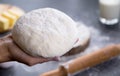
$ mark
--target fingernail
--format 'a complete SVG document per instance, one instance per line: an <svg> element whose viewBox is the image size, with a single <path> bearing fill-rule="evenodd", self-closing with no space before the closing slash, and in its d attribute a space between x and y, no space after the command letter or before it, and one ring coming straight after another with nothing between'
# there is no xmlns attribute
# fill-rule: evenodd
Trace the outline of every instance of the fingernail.
<svg viewBox="0 0 120 76"><path fill-rule="evenodd" d="M55 61L60 61L61 59L61 57L57 57L57 56L52 59Z"/></svg>

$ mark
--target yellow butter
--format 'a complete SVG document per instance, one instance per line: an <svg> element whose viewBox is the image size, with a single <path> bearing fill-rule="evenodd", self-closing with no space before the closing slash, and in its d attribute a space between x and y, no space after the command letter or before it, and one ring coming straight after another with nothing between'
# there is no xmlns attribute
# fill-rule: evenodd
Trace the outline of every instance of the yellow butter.
<svg viewBox="0 0 120 76"><path fill-rule="evenodd" d="M9 9L8 8L8 12L14 15L18 18L23 15L24 15L24 11L22 9L14 7L13 7Z"/></svg>
<svg viewBox="0 0 120 76"><path fill-rule="evenodd" d="M16 22L17 18L17 17L13 15L6 11L2 13L2 16L8 19L9 21L9 27L12 28L13 27L15 22Z"/></svg>
<svg viewBox="0 0 120 76"><path fill-rule="evenodd" d="M9 20L4 17L0 16L0 32L7 30L8 30L9 26Z"/></svg>
<svg viewBox="0 0 120 76"><path fill-rule="evenodd" d="M15 10L11 9L9 9L8 12L13 15L17 17L18 18L24 14L22 14L20 13Z"/></svg>

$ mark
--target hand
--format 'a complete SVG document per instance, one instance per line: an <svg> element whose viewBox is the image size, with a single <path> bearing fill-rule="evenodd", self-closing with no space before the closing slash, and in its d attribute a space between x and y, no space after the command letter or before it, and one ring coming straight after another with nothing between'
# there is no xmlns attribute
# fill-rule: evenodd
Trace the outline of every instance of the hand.
<svg viewBox="0 0 120 76"><path fill-rule="evenodd" d="M28 65L31 66L35 64L40 63L51 61L53 60L54 61L58 60L56 59L58 58L50 58L36 57L31 56L22 51L23 50L19 48L14 42L11 35L10 35L8 36L7 36L3 38L0 39L0 62L15 61L17 61Z"/></svg>

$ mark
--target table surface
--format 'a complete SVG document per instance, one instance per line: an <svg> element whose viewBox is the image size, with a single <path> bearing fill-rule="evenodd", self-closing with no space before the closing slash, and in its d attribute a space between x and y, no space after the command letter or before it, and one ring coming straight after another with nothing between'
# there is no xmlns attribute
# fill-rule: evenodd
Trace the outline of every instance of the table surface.
<svg viewBox="0 0 120 76"><path fill-rule="evenodd" d="M95 50L110 44L119 43L120 43L120 27L119 29L120 24L119 23L116 27L112 28L105 27L105 26L99 23L99 13L98 0L0 0L0 3L4 3L11 4L18 6L22 8L27 12L32 11L30 10L46 7L50 7L58 9L64 12L74 19L75 21L82 22L90 29L91 33L91 41L89 46L87 50L86 48L85 54L88 53L93 52L93 50ZM0 76L37 76L42 73L56 68L61 62L49 62L41 64L36 65L31 67L26 66L26 65L15 62L12 63L13 67L6 69L0 69ZM76 76L120 76L120 57L117 57L101 64L95 66L87 69L83 71L82 71L75 75ZM0 38L1 37L7 34L8 33L3 33L5 34L0 34ZM66 60L69 60L76 57L76 56L72 57L70 57Z"/></svg>

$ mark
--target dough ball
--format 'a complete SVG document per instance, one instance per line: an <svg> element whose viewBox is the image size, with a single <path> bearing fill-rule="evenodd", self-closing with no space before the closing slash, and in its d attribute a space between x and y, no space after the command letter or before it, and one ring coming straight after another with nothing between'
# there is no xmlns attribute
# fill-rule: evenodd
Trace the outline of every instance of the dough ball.
<svg viewBox="0 0 120 76"><path fill-rule="evenodd" d="M57 56L61 56L63 55L72 49L78 37L77 35L78 31L77 32L76 22L75 22L68 16L64 13L58 10L51 8L43 8L41 9L34 10L26 14L19 18L19 19L16 23L13 29L12 33L13 39L20 48L21 48L27 53L33 56L53 57Z"/></svg>

